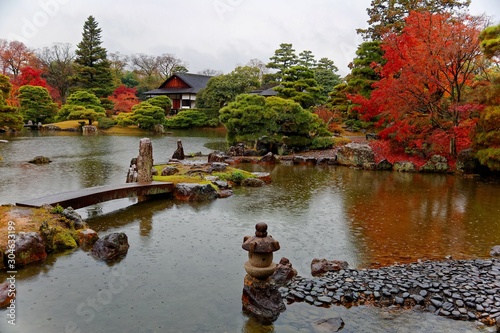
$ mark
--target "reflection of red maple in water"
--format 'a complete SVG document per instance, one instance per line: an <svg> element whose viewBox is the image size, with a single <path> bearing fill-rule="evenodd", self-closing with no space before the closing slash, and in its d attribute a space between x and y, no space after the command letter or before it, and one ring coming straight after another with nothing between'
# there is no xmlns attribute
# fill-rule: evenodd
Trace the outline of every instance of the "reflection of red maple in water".
<svg viewBox="0 0 500 333"><path fill-rule="evenodd" d="M359 243L360 257L365 258L363 265L370 266L387 266L396 262L403 263L415 262L419 259L443 259L449 255L456 259L469 259L475 257L487 256L490 247L496 240L493 235L500 233L497 229L493 234L477 220L477 209L483 210L483 204L493 201L486 188L475 189L474 184L454 176L414 174L390 172L374 177L372 172L367 172L349 182L350 186L359 183L361 191L355 190L345 197L352 199L346 203L346 219L352 232ZM470 200L465 202L466 196L461 196L461 190L473 193ZM500 223L490 227L500 229ZM363 193L368 188L373 190ZM471 188L465 190L464 185ZM365 181L368 185L362 185Z"/></svg>

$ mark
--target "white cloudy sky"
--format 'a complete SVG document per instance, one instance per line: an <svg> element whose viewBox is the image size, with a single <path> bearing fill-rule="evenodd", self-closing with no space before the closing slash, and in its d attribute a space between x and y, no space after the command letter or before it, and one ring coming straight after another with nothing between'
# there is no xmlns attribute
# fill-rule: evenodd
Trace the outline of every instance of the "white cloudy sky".
<svg viewBox="0 0 500 333"><path fill-rule="evenodd" d="M292 43L298 54L301 50L311 50L317 59L324 57L334 60L342 76L348 73L347 65L353 58L357 46L361 41L355 30L366 26L367 16L366 10L372 0L181 0L0 0L0 39L20 40L33 49L48 46L55 42L63 42L75 45L80 41L84 23L89 15L93 15L101 27L103 46L110 52L119 52L126 55L137 53L156 55L171 53L182 59L193 74L207 68L229 72L239 65L244 65L254 57L267 63L280 43ZM500 22L500 0L473 0L470 9L473 14L486 14L492 18L494 23Z"/></svg>

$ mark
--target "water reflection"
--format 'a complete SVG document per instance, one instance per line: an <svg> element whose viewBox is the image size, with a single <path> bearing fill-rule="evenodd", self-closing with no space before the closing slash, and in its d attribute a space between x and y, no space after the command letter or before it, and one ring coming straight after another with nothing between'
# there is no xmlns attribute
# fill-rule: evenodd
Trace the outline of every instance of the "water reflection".
<svg viewBox="0 0 500 333"><path fill-rule="evenodd" d="M478 208L498 206L498 197L492 196L490 190L497 191L497 187L447 175L430 175L383 172L375 174L368 172L360 172L355 178L351 177L345 195L346 219L353 233L353 238L362 254L365 264L376 265L387 265L396 262L409 262L418 259L443 259L447 254L459 259L487 256L492 244L499 241L496 235L500 233L500 223L492 217L496 209L482 218Z"/></svg>
<svg viewBox="0 0 500 333"><path fill-rule="evenodd" d="M304 277L309 275L311 260L315 257L346 260L353 268L430 258L444 258L447 254L457 258L486 257L490 248L500 242L500 185L445 175L427 175L362 171L342 167L272 166L244 165L247 170L271 172L274 182L262 188L234 188L235 196L201 204L182 203L174 200L159 200L140 202L134 199L121 199L78 210L92 227L102 235L116 231L128 234L130 246L127 256L111 267L88 256L87 252L76 250L49 256L46 262L18 271L20 323L13 329L0 320L0 332L62 332L66 323L71 319L85 332L312 332L316 321L338 315L347 323L342 332L394 332L398 331L429 332L439 327L440 332L475 332L474 323L456 322L420 312L387 312L371 307L322 309L305 304L292 304L271 327L261 327L241 314L241 292L246 254L241 248L242 237L252 232L256 222L268 222L270 234L280 240L281 248L276 257L286 256ZM140 137L83 137L76 135L42 136L36 138L24 137L9 138L9 144L0 145L0 174L0 202L4 203L88 186L123 183L130 159L137 155ZM181 137L186 152L210 152L205 143L219 141L224 134L191 133L185 136L175 134L152 138L155 163L168 160L175 149L177 139ZM117 269L130 277L128 286L88 323L76 312L79 305L108 287L110 275ZM45 166L34 166L25 162L42 152L55 162Z"/></svg>

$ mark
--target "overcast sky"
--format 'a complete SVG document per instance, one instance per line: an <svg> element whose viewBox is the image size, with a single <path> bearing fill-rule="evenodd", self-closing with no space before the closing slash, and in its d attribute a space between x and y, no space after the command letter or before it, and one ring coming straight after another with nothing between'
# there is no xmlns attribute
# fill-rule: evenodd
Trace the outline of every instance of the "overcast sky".
<svg viewBox="0 0 500 333"><path fill-rule="evenodd" d="M195 73L206 68L229 72L239 65L244 65L253 57L267 63L281 43L292 43L297 54L303 50L310 50L317 58L326 57L334 61L339 68L339 74L344 75L349 72L347 65L354 57L356 48L362 41L355 30L366 27L368 18L366 10L372 0L181 0L0 0L0 39L23 41L28 47L37 48L48 46L55 42L65 42L75 46L80 42L84 23L88 16L93 15L101 28L103 45L108 52L119 52L125 55L140 53L155 55L166 53L173 54L185 62L190 72ZM470 10L472 14L488 14L497 25L500 21L500 0L472 0Z"/></svg>

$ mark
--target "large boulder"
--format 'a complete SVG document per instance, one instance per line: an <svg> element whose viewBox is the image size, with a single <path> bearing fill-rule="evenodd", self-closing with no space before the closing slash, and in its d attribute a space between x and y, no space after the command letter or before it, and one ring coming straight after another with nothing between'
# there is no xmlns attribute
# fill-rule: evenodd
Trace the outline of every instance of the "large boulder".
<svg viewBox="0 0 500 333"><path fill-rule="evenodd" d="M448 163L446 158L440 155L433 155L419 170L420 172L441 173L446 173L448 170Z"/></svg>
<svg viewBox="0 0 500 333"><path fill-rule="evenodd" d="M15 243L15 255L16 265L23 266L31 263L36 262L42 261L46 259L47 255L44 241L40 234L36 232L18 232ZM5 254L8 256L8 253Z"/></svg>
<svg viewBox="0 0 500 333"><path fill-rule="evenodd" d="M243 313L254 318L259 322L265 325L269 325L273 322L278 319L280 313L286 310L286 307L279 291L276 285L250 277L248 274L244 280L244 285L242 297L242 301Z"/></svg>
<svg viewBox="0 0 500 333"><path fill-rule="evenodd" d="M362 168L367 168L375 163L375 156L373 151L371 147L367 144L363 144L352 142L339 148L337 155L337 160L338 164Z"/></svg>
<svg viewBox="0 0 500 333"><path fill-rule="evenodd" d="M216 199L218 195L214 187L210 184L204 184L182 183L178 183L174 191L174 197L179 200L192 202L201 201L207 201Z"/></svg>
<svg viewBox="0 0 500 333"><path fill-rule="evenodd" d="M96 241L93 247L92 246L91 254L96 258L107 261L111 261L119 258L125 256L128 251L129 247L128 238L125 233L111 233Z"/></svg>
<svg viewBox="0 0 500 333"><path fill-rule="evenodd" d="M317 276L322 275L328 272L335 272L339 271L348 267L348 263L346 261L322 259L314 258L311 263L311 273L313 276Z"/></svg>
<svg viewBox="0 0 500 333"><path fill-rule="evenodd" d="M459 152L457 157L456 164L456 168L458 172L461 172L465 174L471 174L476 173L480 165L480 164L477 158L476 158L472 149L466 149Z"/></svg>
<svg viewBox="0 0 500 333"><path fill-rule="evenodd" d="M277 163L277 159L273 153L271 152L267 153L267 154L260 158L259 163L264 164L275 164Z"/></svg>

